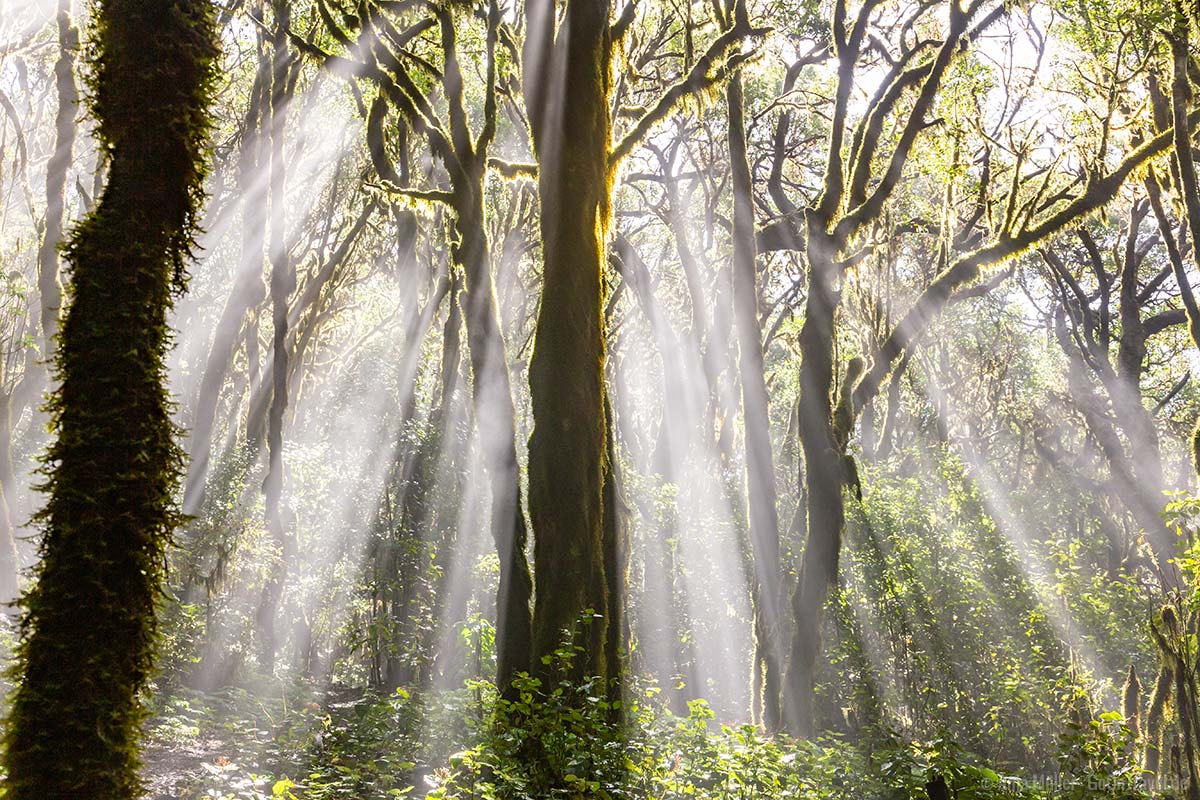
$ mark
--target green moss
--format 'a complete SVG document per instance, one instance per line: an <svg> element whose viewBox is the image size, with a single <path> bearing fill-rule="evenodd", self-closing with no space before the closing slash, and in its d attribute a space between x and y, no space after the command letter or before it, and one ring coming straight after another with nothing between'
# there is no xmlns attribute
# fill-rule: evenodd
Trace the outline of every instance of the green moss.
<svg viewBox="0 0 1200 800"><path fill-rule="evenodd" d="M14 694L6 741L9 798L59 797L128 798L138 794L137 739L143 712L137 698L153 665L156 631L155 608L161 592L165 547L178 518L173 497L181 465L164 384L164 357L170 338L165 315L181 288L202 194L206 110L216 53L211 4L196 1L102 0L91 31L92 103L102 150L110 164L108 181L97 209L76 227L65 251L70 273L69 304L58 342L55 365L60 384L48 402L56 438L43 463L48 502L38 517L43 531L36 585L26 594L17 667L22 679Z"/></svg>
<svg viewBox="0 0 1200 800"><path fill-rule="evenodd" d="M611 433L606 413L604 300L607 239L611 208L611 174L607 167L611 144L610 94L612 53L608 3L595 0L571 0L555 48L564 49L565 74L550 80L549 93L561 92L560 102L531 110L539 165L544 282L529 372L534 427L529 442L529 508L534 540L535 603L532 641L534 670L561 647L564 631L571 631L584 656L571 662L577 678L592 675L611 677L609 638L620 631L619 603L611 597L611 571L618 568L616 528L606 529L606 519L615 525L617 516L606 513L604 495L612 466L608 446ZM577 623L590 609L604 621L581 628Z"/></svg>

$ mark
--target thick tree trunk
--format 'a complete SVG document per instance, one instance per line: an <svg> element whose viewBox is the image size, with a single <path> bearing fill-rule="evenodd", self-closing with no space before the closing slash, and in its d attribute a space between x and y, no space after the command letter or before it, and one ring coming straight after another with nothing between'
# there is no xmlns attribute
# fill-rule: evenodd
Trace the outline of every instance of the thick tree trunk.
<svg viewBox="0 0 1200 800"><path fill-rule="evenodd" d="M143 712L139 700L153 663L156 629L155 609L162 596L165 547L177 520L173 497L180 466L163 378L169 334L165 317L181 280L202 187L201 148L215 48L211 3L188 0L103 0L98 7L95 109L100 139L109 156L108 180L96 210L77 227L65 255L70 265L71 299L58 339L57 368L62 383L51 399L57 437L46 459L51 467L37 585L27 596L19 665L22 676L13 693L4 753L7 797L23 800L85 796L102 800L127 800L140 794L137 750Z"/></svg>
<svg viewBox="0 0 1200 800"><path fill-rule="evenodd" d="M533 666L544 673L541 657L554 654L567 631L585 649L572 665L571 674L610 677L608 639L620 625L612 616L606 548L615 545L614 537L606 536L604 496L610 465L605 378L605 325L602 313L606 241L610 218L609 178L611 41L607 0L568 0L563 26L553 46L548 46L547 26L553 26L553 5L540 0L530 4L530 39L526 60L527 92L538 160L544 266L544 283L530 367L530 383L534 423L529 445L529 505L534 536L536 600L533 629ZM589 610L601 618L580 626L580 621Z"/></svg>

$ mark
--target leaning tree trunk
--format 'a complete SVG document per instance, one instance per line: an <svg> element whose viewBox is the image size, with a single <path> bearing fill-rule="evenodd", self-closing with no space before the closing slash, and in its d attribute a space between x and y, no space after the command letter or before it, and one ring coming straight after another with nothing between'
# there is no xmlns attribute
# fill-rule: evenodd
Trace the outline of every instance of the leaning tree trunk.
<svg viewBox="0 0 1200 800"><path fill-rule="evenodd" d="M457 186L455 223L459 240L454 247L454 258L461 266L466 277L465 322L472 373L472 388L480 446L491 487L491 526L500 564L497 604L497 686L506 691L517 673L529 670L531 647L531 610L532 580L526 558L527 527L520 494L520 469L516 448L515 409L488 255L489 250L484 223L482 163L470 163L468 186Z"/></svg>
<svg viewBox="0 0 1200 800"><path fill-rule="evenodd" d="M152 665L156 629L155 608L162 591L164 548L178 517L172 500L180 468L164 381L164 360L169 338L165 315L180 284L202 190L201 154L215 50L211 3L194 0L101 0L98 7L94 95L98 134L110 164L107 184L96 210L77 227L65 254L70 267L70 304L59 336L56 365L61 384L50 399L57 437L48 454L48 501L40 516L43 532L37 585L26 595L19 656L21 679L13 693L6 740L7 796L20 800L82 796L104 800L122 800L139 795L137 740L143 713L139 698Z"/></svg>
<svg viewBox="0 0 1200 800"><path fill-rule="evenodd" d="M535 670L545 670L541 657L555 653L566 631L573 631L584 651L572 665L572 674L610 677L609 637L619 636L621 622L611 613L610 576L606 575L606 547L616 546L616 537L606 534L605 486L611 466L608 447L609 425L606 415L604 293L605 244L610 220L609 178L611 58L608 0L568 0L562 28L552 46L553 4L540 0L530 5L526 66L527 92L538 160L544 266L544 283L530 367L530 384L534 424L529 445L529 505L534 536L535 592L532 662ZM589 609L601 618L580 628L579 621Z"/></svg>

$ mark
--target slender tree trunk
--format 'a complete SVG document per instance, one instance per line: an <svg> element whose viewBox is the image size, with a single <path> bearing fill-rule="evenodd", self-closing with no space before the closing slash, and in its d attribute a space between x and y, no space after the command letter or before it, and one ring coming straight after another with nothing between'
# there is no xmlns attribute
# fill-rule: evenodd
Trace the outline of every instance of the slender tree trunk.
<svg viewBox="0 0 1200 800"><path fill-rule="evenodd" d="M526 558L527 526L521 501L519 465L516 448L515 410L491 272L488 243L484 223L482 164L470 164L470 186L457 189L456 228L459 239L454 248L454 256L466 275L465 320L472 371L472 387L477 428L492 495L491 530L501 565L497 603L497 685L506 691L516 673L529 670L531 647L531 618L532 580Z"/></svg>
<svg viewBox="0 0 1200 800"><path fill-rule="evenodd" d="M38 253L38 275L43 353L51 353L52 341L57 332L62 293L58 275L58 250L63 240L63 226L65 207L65 185L72 157L79 97L74 78L75 53L79 47L79 31L73 26L70 16L70 0L59 0L56 20L59 40L59 56L54 65L55 82L58 98L55 122L56 139L54 149L46 168L46 189L47 207L42 241Z"/></svg>
<svg viewBox="0 0 1200 800"><path fill-rule="evenodd" d="M1200 181L1196 174L1192 132L1193 126L1187 124L1192 111L1193 87L1190 72L1191 56L1190 37L1191 29L1185 4L1177 0L1174 4L1172 34L1169 39L1172 53L1172 77L1171 106L1174 162L1179 180L1181 197L1192 246L1192 253L1196 263L1200 266ZM1190 335L1195 346L1200 348L1200 310L1180 259L1173 259L1173 265L1188 318ZM1193 467L1200 474L1200 419L1198 419L1192 438Z"/></svg>
<svg viewBox="0 0 1200 800"><path fill-rule="evenodd" d="M37 347L28 349L22 378L9 401L9 414L17 418L31 403L38 404L48 382L48 374L42 362L54 353L54 340L58 330L62 293L59 275L59 250L64 240L65 187L73 155L79 97L74 77L75 53L80 47L79 33L70 18L70 0L59 0L56 20L58 33L59 54L54 66L57 103L55 118L55 145L46 166L46 213L37 255L37 281L39 297L39 320L41 336Z"/></svg>
<svg viewBox="0 0 1200 800"><path fill-rule="evenodd" d="M269 252L271 264L270 289L273 322L274 356L272 360L272 397L267 424L267 445L268 463L264 486L266 522L277 552L267 582L263 588L256 614L256 626L259 632L260 657L263 668L269 673L273 672L277 645L276 618L290 568L297 555L294 531L288 531L294 521L285 517L282 506L283 476L283 423L288 401L288 301L295 288L296 279L284 241L286 194L283 148L286 125L286 80L289 58L285 29L291 20L287 0L276 0L273 41L273 72L270 111L270 191Z"/></svg>
<svg viewBox="0 0 1200 800"><path fill-rule="evenodd" d="M1147 335L1141 316L1139 268L1141 261L1136 255L1138 232L1149 210L1149 203L1136 203L1131 213L1120 277L1119 308L1121 327L1115 373L1103 375L1106 390L1117 420L1129 444L1129 471L1131 480L1124 497L1126 504L1134 508L1135 516L1144 530L1167 583L1172 586L1178 583L1177 569L1168 562L1177 552L1176 536L1162 520L1165 484L1157 430L1152 416L1143 403L1140 382L1146 358Z"/></svg>
<svg viewBox="0 0 1200 800"><path fill-rule="evenodd" d="M821 651L821 631L825 602L836 581L844 520L842 460L834 437L831 394L833 385L834 321L837 299L832 283L835 271L833 246L819 217L810 209L808 223L809 291L799 338L800 360L799 435L805 462L804 496L807 504L807 538L798 582L792 600L795 624L786 680L787 699L784 710L788 729L796 735L811 736L815 731L813 701L817 669Z"/></svg>
<svg viewBox="0 0 1200 800"><path fill-rule="evenodd" d="M22 679L14 690L6 738L6 796L23 800L85 796L102 800L127 800L140 794L138 739L144 714L139 699L152 667L156 632L155 608L162 595L165 547L177 520L173 497L180 466L163 378L169 334L165 317L180 283L202 188L201 153L216 48L212 4L193 0L104 0L98 6L95 109L99 138L109 157L108 179L98 206L75 230L65 256L70 265L71 299L58 339L57 366L62 383L51 399L57 437L45 461L51 467L36 586L26 595L19 658Z"/></svg>
<svg viewBox="0 0 1200 800"><path fill-rule="evenodd" d="M731 76L727 88L729 127L728 142L731 165L734 208L732 277L735 327L738 341L744 424L747 491L749 506L749 523L754 575L751 586L754 620L754 687L758 688L753 714L769 732L780 728L781 654L782 625L780 615L782 593L777 499L762 346L762 333L759 321L752 183L747 155L741 75Z"/></svg>

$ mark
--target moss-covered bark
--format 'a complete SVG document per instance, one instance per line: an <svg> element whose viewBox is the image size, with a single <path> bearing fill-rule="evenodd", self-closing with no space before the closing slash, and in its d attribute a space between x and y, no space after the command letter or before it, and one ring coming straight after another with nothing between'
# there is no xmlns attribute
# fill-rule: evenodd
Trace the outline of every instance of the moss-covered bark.
<svg viewBox="0 0 1200 800"><path fill-rule="evenodd" d="M604 493L611 468L604 369L606 356L603 313L605 250L610 218L610 106L612 38L609 26L609 4L604 0L569 0L563 22L553 42L553 5L542 0L529 4L529 35L526 45L526 91L538 161L544 267L544 284L530 367L530 383L534 425L529 446L529 506L534 535L535 603L533 626L533 667L540 670L542 658L558 648L564 630L573 630L589 608L602 618L581 629L578 641L584 650L573 666L574 674L612 677L611 637L619 636L620 621L610 597L612 578L604 567L618 563L609 550L618 544L614 528L606 528Z"/></svg>
<svg viewBox="0 0 1200 800"><path fill-rule="evenodd" d="M169 340L165 315L179 286L201 194L205 110L215 50L211 3L189 0L101 0L94 28L95 109L99 136L111 167L98 208L76 228L65 253L70 268L69 305L60 334L56 363L60 385L51 398L56 439L46 459L48 502L40 517L44 532L37 585L26 595L18 668L22 678L13 696L5 745L8 798L131 798L139 792L137 740L142 712L138 697L152 665L165 544L177 520L172 497L180 466L164 383L164 356Z"/></svg>

